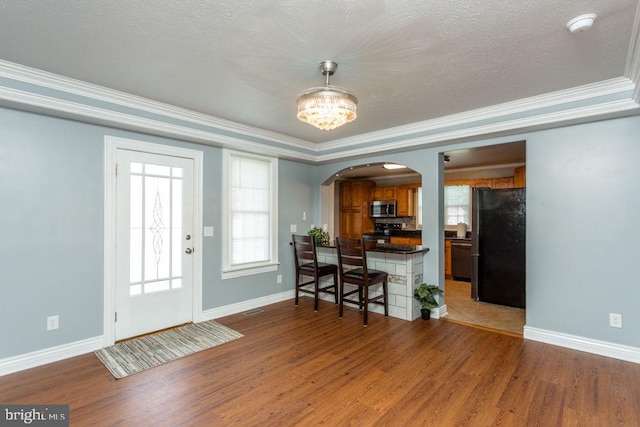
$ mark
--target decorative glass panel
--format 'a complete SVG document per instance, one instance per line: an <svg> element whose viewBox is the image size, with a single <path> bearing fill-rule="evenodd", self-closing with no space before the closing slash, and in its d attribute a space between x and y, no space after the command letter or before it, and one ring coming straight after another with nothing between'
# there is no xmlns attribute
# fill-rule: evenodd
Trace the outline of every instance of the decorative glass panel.
<svg viewBox="0 0 640 427"><path fill-rule="evenodd" d="M130 291L131 295L182 287L182 265L183 217L182 213L183 191L182 168L132 162L130 180L130 280L132 284Z"/></svg>
<svg viewBox="0 0 640 427"><path fill-rule="evenodd" d="M133 283L142 281L142 247L143 243L142 238L142 229L130 229L130 282Z"/></svg>
<svg viewBox="0 0 640 427"><path fill-rule="evenodd" d="M144 292L146 293L150 293L164 291L169 290L170 282L169 280L165 280L163 281L149 282L144 284Z"/></svg>
<svg viewBox="0 0 640 427"><path fill-rule="evenodd" d="M167 177L171 176L171 168L168 166L149 164L145 164L145 174L148 175L166 176Z"/></svg>

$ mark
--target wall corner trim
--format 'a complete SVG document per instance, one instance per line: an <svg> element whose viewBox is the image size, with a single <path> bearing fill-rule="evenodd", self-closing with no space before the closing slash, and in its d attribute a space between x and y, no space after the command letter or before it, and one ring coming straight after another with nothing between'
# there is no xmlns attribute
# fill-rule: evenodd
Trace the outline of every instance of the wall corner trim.
<svg viewBox="0 0 640 427"><path fill-rule="evenodd" d="M633 347L609 342L546 330L533 327L524 326L524 338L530 340L536 341L586 352L635 363L640 363L640 348Z"/></svg>
<svg viewBox="0 0 640 427"><path fill-rule="evenodd" d="M20 371L54 362L84 354L103 348L103 336L98 336L91 338L40 350L3 359L0 359L0 376L6 375Z"/></svg>

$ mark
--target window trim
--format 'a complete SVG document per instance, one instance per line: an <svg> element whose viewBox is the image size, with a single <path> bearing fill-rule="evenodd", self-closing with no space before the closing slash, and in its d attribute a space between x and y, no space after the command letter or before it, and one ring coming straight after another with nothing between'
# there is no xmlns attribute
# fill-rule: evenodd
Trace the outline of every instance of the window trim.
<svg viewBox="0 0 640 427"><path fill-rule="evenodd" d="M223 223L222 248L222 279L226 279L263 273L278 270L278 244L278 188L277 184L278 168L278 158L226 149L222 149L222 172L222 219ZM249 263L235 266L231 265L232 241L231 210L231 160L235 157L259 160L269 163L270 203L270 222L269 226L270 244L270 257L268 261Z"/></svg>
<svg viewBox="0 0 640 427"><path fill-rule="evenodd" d="M469 191L468 192L468 221L467 225L469 230L471 230L472 224L472 199L473 187L468 184L456 184L446 185L445 183L445 191L447 186L467 186ZM457 230L457 224L453 225L447 224L448 217L447 212L447 206L461 206L459 205L447 205L447 201L443 192L443 215L444 229L448 231Z"/></svg>

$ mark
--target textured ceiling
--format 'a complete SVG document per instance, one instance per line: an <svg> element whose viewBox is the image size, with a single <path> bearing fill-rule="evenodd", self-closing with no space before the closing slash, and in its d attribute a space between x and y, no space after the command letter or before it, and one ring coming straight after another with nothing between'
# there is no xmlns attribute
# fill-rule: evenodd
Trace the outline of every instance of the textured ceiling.
<svg viewBox="0 0 640 427"><path fill-rule="evenodd" d="M412 123L623 76L637 7L638 0L538 0L430 1L337 0L307 1L105 0L0 0L0 59L10 61L229 120L313 142L324 142ZM331 83L350 89L360 101L357 121L333 131L320 131L295 119L297 94L308 87L322 85L323 79L316 65L323 60L334 60L340 65ZM592 30L572 35L565 27L567 21L585 12L599 15Z"/></svg>

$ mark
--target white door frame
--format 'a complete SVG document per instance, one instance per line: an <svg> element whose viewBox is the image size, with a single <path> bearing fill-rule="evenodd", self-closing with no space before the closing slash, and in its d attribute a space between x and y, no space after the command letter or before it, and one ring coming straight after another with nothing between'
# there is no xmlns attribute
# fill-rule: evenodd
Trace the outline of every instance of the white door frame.
<svg viewBox="0 0 640 427"><path fill-rule="evenodd" d="M115 330L116 242L116 152L121 149L193 159L194 169L193 210L194 214L193 265L193 293L192 318L194 323L202 320L202 240L203 220L202 216L203 208L202 204L203 196L203 151L145 142L106 135L105 139L104 172L105 181L104 202L104 312L103 347L115 344Z"/></svg>

